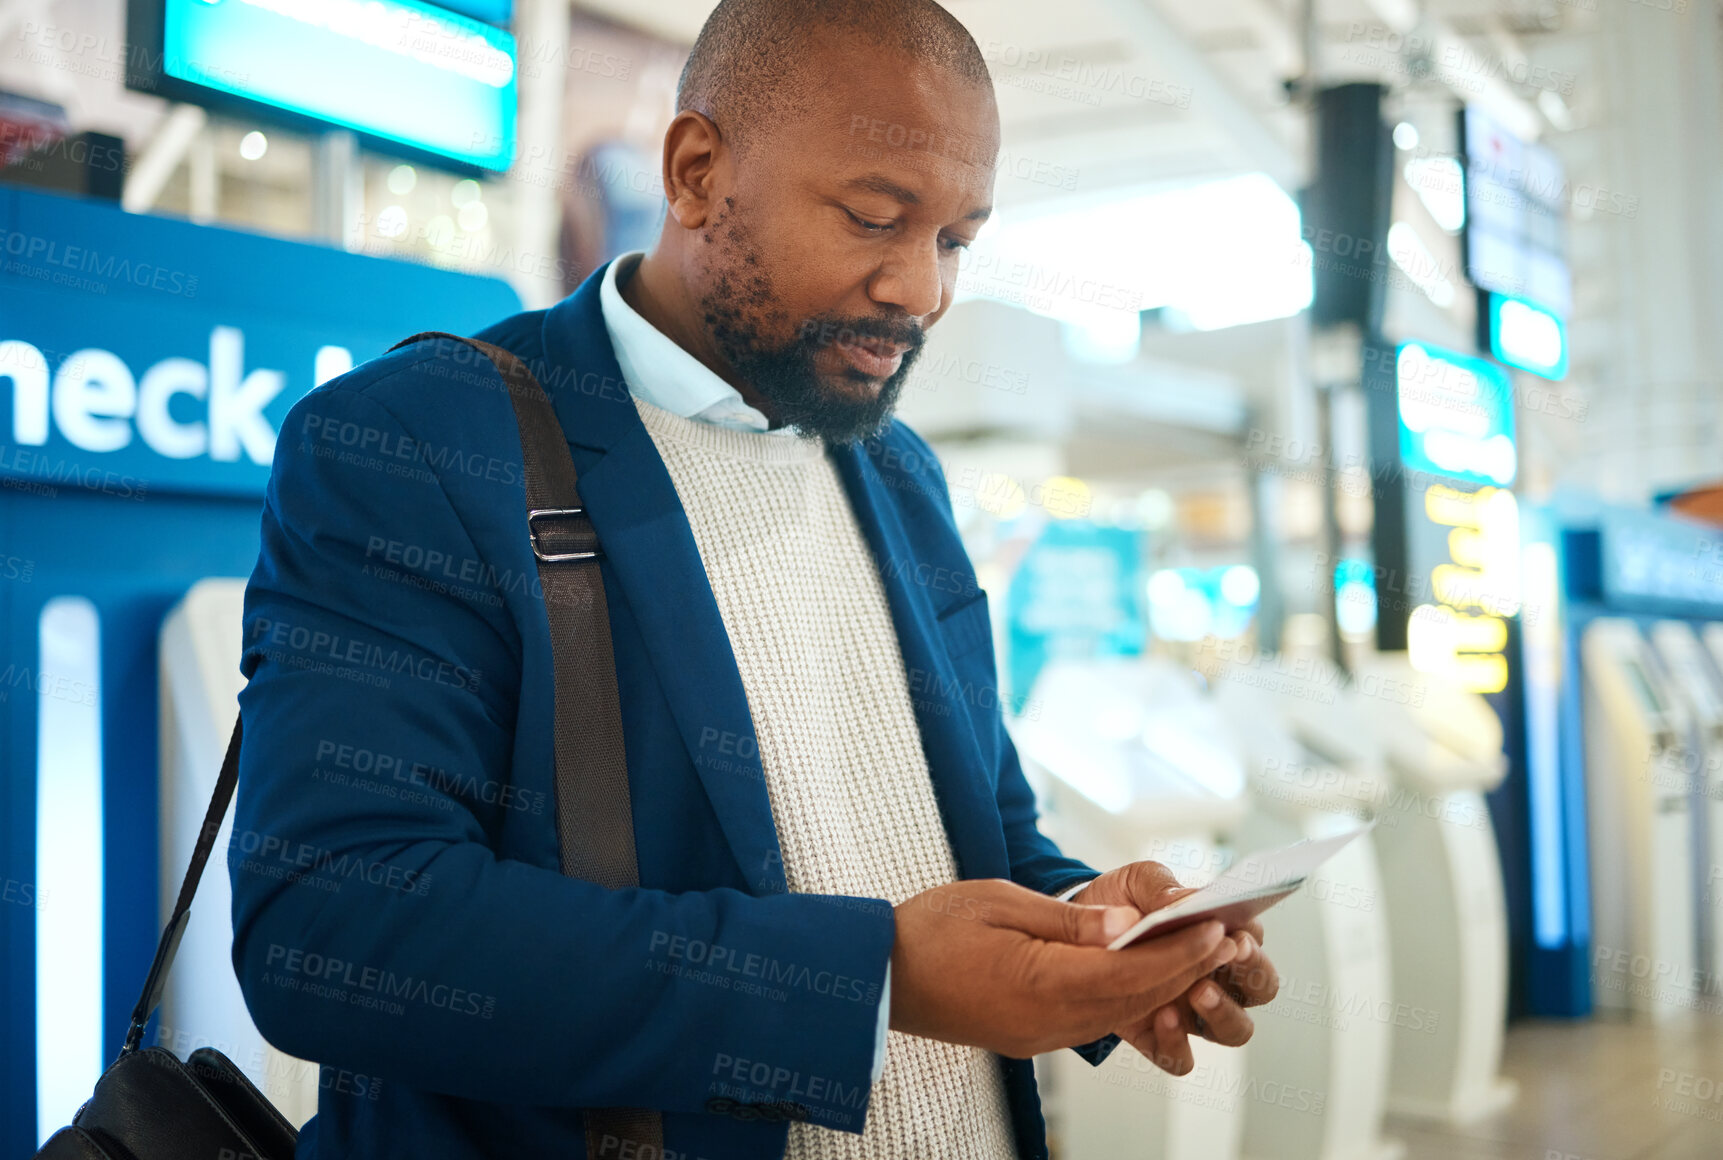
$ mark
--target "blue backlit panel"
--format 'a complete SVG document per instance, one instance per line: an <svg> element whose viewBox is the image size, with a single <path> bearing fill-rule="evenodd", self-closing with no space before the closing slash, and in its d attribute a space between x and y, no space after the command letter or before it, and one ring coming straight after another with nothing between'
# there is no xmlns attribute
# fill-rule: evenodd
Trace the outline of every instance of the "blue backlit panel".
<svg viewBox="0 0 1723 1160"><path fill-rule="evenodd" d="M1511 382L1505 369L1487 360L1450 351L1424 343L1408 342L1397 348L1396 373L1401 461L1408 469L1470 482L1508 487L1517 474Z"/></svg>
<svg viewBox="0 0 1723 1160"><path fill-rule="evenodd" d="M1564 379L1568 370L1568 352L1565 325L1555 313L1527 300L1510 295L1490 293L1488 297L1488 338L1491 354L1500 361L1552 380Z"/></svg>
<svg viewBox="0 0 1723 1160"><path fill-rule="evenodd" d="M502 171L510 164L516 132L516 44L508 31L435 5L406 0L162 0L160 74L168 79L361 132L372 138L491 171Z"/></svg>

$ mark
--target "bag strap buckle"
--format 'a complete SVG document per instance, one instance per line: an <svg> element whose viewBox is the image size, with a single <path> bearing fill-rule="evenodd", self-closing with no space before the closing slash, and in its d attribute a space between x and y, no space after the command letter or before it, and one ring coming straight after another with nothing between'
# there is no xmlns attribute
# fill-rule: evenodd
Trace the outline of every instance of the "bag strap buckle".
<svg viewBox="0 0 1723 1160"><path fill-rule="evenodd" d="M582 507L529 509L527 519L529 540L536 558L545 562L556 563L600 558L603 554L596 544L589 550L579 550L547 553L541 546L536 522L541 519L586 517L586 509Z"/></svg>

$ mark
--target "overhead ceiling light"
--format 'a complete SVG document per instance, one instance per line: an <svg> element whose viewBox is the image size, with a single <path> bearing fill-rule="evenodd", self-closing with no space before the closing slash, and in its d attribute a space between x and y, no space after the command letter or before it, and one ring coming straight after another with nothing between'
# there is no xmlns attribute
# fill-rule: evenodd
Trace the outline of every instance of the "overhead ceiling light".
<svg viewBox="0 0 1723 1160"><path fill-rule="evenodd" d="M267 151L268 145L268 139L262 132L254 130L246 134L240 142L239 151L243 159L250 161L255 161L263 157Z"/></svg>
<svg viewBox="0 0 1723 1160"><path fill-rule="evenodd" d="M1401 150L1408 151L1416 149L1420 141L1420 136L1416 127L1409 122L1403 121L1394 126L1392 137L1395 146Z"/></svg>

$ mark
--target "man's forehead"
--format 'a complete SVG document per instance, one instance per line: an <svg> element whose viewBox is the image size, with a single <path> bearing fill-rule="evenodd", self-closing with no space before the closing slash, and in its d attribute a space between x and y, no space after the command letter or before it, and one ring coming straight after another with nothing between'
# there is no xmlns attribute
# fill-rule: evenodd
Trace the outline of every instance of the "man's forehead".
<svg viewBox="0 0 1723 1160"><path fill-rule="evenodd" d="M996 102L990 85L965 80L938 66L890 53L890 59L859 44L841 41L818 48L808 65L824 77L805 103L809 128L848 147L859 139L872 146L934 155L972 165L993 166L999 150L1000 128Z"/></svg>
<svg viewBox="0 0 1723 1160"><path fill-rule="evenodd" d="M856 108L827 119L823 137L838 144L842 152L854 154L860 152L926 154L966 166L990 168L995 164L1000 146L998 130L976 132L973 125L960 124L949 117L924 117L895 115L889 110Z"/></svg>
<svg viewBox="0 0 1723 1160"><path fill-rule="evenodd" d="M805 142L810 162L841 183L868 189L912 204L917 200L902 193L932 193L934 184L959 187L982 204L990 203L1000 145L997 131L979 133L958 126L951 118L903 116L900 111L857 108L821 117L811 139Z"/></svg>

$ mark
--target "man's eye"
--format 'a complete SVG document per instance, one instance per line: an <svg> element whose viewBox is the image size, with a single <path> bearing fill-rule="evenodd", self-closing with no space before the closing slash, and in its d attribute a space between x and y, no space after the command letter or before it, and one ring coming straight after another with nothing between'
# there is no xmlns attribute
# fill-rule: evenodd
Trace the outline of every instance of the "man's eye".
<svg viewBox="0 0 1723 1160"><path fill-rule="evenodd" d="M971 242L959 238L942 238L941 241L949 252L955 252L969 249Z"/></svg>
<svg viewBox="0 0 1723 1160"><path fill-rule="evenodd" d="M864 229L877 232L886 230L890 228L889 224L881 224L868 221L860 217L854 213L846 209L845 211L853 222Z"/></svg>

